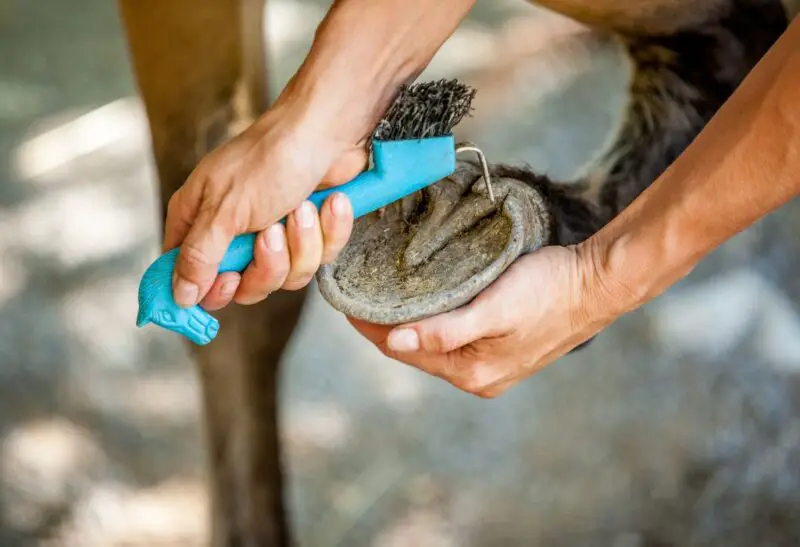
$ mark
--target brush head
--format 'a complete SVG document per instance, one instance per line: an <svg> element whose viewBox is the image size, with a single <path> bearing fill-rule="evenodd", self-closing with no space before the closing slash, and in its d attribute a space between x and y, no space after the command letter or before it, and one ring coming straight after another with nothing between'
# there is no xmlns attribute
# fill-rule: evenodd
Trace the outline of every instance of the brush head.
<svg viewBox="0 0 800 547"><path fill-rule="evenodd" d="M463 118L471 113L473 99L477 90L455 79L449 80L442 80L403 86L394 102L378 125L373 134L373 139L377 141L391 141L420 139L450 135L452 130Z"/></svg>

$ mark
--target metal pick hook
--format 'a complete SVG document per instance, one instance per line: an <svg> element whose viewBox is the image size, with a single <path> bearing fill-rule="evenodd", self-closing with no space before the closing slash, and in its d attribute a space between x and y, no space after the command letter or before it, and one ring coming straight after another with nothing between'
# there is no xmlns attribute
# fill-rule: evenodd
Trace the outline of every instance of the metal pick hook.
<svg viewBox="0 0 800 547"><path fill-rule="evenodd" d="M475 144L468 142L464 142L456 145L456 149L455 150L457 154L462 152L469 151L475 152L478 156L482 169L487 191L490 199L493 204L495 201L488 164L482 151Z"/></svg>

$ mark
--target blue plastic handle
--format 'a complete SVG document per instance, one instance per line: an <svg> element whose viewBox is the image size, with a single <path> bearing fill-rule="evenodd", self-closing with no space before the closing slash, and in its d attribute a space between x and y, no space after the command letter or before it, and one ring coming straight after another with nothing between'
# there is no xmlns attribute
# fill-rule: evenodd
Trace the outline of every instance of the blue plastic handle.
<svg viewBox="0 0 800 547"><path fill-rule="evenodd" d="M373 168L363 173L345 185L313 193L308 199L319 209L327 198L334 192L343 192L349 197L356 219L415 192L452 174L455 169L455 143L452 135L418 140L388 141L373 141ZM139 327L152 323L185 336L195 344L205 345L215 338L219 329L219 322L199 306L181 308L174 302L171 283L179 249L174 249L162 255L147 268L139 285L139 308L137 323ZM221 262L220 273L232 271L241 272L252 262L256 234L246 234L235 237Z"/></svg>

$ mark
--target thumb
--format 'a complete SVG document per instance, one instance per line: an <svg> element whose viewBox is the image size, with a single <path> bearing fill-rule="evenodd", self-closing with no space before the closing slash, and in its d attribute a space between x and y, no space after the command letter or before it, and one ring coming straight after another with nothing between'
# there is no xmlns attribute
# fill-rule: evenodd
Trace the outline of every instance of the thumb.
<svg viewBox="0 0 800 547"><path fill-rule="evenodd" d="M201 301L211 288L217 276L221 262L235 234L233 218L229 219L218 214L213 216L209 215L200 215L183 240L176 263L173 284L174 299L179 306L190 307Z"/></svg>
<svg viewBox="0 0 800 547"><path fill-rule="evenodd" d="M398 352L407 352L422 351L430 353L448 353L456 350L481 338L485 335L486 328L485 321L481 321L481 315L474 306L469 305L459 309L411 324L396 328L388 336L387 345L390 350Z"/></svg>

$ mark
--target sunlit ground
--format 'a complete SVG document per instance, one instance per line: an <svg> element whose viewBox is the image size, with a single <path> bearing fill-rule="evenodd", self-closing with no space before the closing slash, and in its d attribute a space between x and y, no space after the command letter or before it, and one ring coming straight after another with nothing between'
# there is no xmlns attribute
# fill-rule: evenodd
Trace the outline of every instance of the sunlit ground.
<svg viewBox="0 0 800 547"><path fill-rule="evenodd" d="M586 351L570 357L495 402L480 401L380 356L314 293L285 363L283 411L293 524L302 546L644 545L654 537L701 541L708 537L765 538L800 507L800 430L794 398L800 361L800 213L795 202L724 247L664 298L618 322ZM155 183L145 117L131 78L113 3L93 0L47 4L17 0L0 8L0 429L0 544L88 547L200 545L208 529L197 385L183 346L164 331L134 328L138 276L157 253ZM561 180L574 177L599 154L618 121L628 74L618 50L564 20L510 1L482 3L431 64L427 77L460 75L479 87L475 116L458 130L481 145L492 161L521 162ZM324 12L324 2L283 0L270 2L269 29L273 88L282 85L299 63Z"/></svg>

